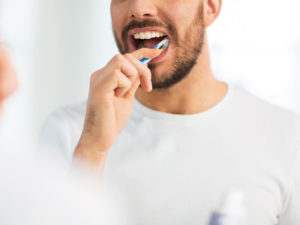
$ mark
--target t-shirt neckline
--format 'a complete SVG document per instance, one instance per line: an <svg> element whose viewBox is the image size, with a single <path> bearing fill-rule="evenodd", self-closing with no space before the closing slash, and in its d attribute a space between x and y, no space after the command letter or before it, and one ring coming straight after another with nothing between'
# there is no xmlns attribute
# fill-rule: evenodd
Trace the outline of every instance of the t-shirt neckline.
<svg viewBox="0 0 300 225"><path fill-rule="evenodd" d="M149 108L142 104L135 98L134 101L134 110L140 113L144 116L149 117L153 119L168 121L172 121L178 123L182 122L183 123L193 123L199 120L202 120L221 111L228 103L232 96L234 91L234 87L230 85L226 85L228 86L228 88L227 92L221 101L219 102L214 106L209 109L199 113L191 114L175 114L157 111Z"/></svg>

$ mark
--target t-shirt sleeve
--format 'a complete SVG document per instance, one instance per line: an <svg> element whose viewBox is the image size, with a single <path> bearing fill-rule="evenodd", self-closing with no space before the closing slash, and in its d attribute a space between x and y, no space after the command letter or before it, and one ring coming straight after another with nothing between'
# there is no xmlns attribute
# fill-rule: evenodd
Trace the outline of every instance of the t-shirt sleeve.
<svg viewBox="0 0 300 225"><path fill-rule="evenodd" d="M291 192L287 207L284 213L280 219L280 221L279 225L300 225L300 148L299 146L298 150L295 155L294 159L294 163L292 164L291 185Z"/></svg>
<svg viewBox="0 0 300 225"><path fill-rule="evenodd" d="M50 163L53 163L64 168L68 168L71 162L73 153L75 147L74 138L74 130L72 130L72 121L64 110L58 110L50 115L45 122L42 127L40 133L37 148L37 156L42 159L46 160Z"/></svg>

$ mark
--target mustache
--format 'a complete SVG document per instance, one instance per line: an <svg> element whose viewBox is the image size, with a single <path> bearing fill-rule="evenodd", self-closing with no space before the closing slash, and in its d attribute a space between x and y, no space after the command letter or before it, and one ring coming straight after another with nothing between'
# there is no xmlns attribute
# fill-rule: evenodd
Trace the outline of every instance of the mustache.
<svg viewBox="0 0 300 225"><path fill-rule="evenodd" d="M150 20L136 21L132 20L128 25L126 25L122 31L122 40L125 41L128 39L128 32L133 29L137 28L152 27L161 27L166 29L173 40L175 42L177 42L177 33L175 27L171 24L166 25L162 23L155 20Z"/></svg>

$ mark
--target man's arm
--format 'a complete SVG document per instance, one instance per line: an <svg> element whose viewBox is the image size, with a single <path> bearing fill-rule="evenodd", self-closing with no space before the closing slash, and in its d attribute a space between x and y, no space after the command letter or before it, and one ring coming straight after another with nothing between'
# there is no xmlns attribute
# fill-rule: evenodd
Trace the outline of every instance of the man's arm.
<svg viewBox="0 0 300 225"><path fill-rule="evenodd" d="M162 50L143 48L136 51L122 55L118 54L102 69L94 73L91 77L89 94L84 125L80 140L75 150L73 160L73 166L79 162L93 170L98 175L102 174L109 150L113 144L117 136L125 126L130 117L132 112L134 96L140 84L145 91L152 91L151 72L147 66L139 61L141 58L154 58L160 54Z"/></svg>

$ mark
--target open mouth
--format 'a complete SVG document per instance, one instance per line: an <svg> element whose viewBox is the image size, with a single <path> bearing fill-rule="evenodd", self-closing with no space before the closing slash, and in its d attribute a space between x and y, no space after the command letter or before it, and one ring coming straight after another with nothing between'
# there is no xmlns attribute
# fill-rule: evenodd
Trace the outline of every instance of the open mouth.
<svg viewBox="0 0 300 225"><path fill-rule="evenodd" d="M158 44L164 39L167 38L169 39L167 35L161 32L157 31L148 31L146 32L141 32L135 33L130 36L130 40L131 44L135 51L136 50L142 48L153 48ZM169 47L168 46L168 44L163 47L165 48Z"/></svg>

